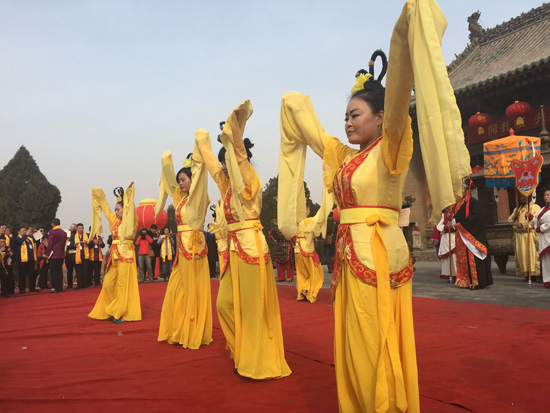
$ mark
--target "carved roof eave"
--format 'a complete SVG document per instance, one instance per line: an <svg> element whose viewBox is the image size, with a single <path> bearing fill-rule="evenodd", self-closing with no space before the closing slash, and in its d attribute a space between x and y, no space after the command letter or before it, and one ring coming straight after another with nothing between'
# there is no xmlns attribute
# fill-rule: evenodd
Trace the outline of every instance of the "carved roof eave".
<svg viewBox="0 0 550 413"><path fill-rule="evenodd" d="M468 92L476 92L487 86L492 86L515 77L520 76L540 67L550 63L550 57L546 57L539 60L498 75L473 84L470 84L462 88L455 89L455 96L458 98L463 95L468 94ZM532 79L533 84L537 79Z"/></svg>
<svg viewBox="0 0 550 413"><path fill-rule="evenodd" d="M480 37L473 43L469 43L466 47L447 67L449 73L456 69L470 53L478 47L493 40L506 36L516 31L523 30L528 26L535 24L543 20L550 18L550 3L543 3L540 7L534 8L529 11L496 26L492 28L485 29Z"/></svg>
<svg viewBox="0 0 550 413"><path fill-rule="evenodd" d="M527 64L521 67L493 77L477 83L475 84L469 85L463 88L454 90L457 101L458 102L467 97L481 93L490 88L497 88L502 84L519 78L526 79L526 84L533 84L538 82L539 80L533 76L533 72L537 71L544 68L544 66L550 66L550 57L546 57L538 61ZM416 102L415 97L413 94L410 104L410 113L411 117L416 117Z"/></svg>

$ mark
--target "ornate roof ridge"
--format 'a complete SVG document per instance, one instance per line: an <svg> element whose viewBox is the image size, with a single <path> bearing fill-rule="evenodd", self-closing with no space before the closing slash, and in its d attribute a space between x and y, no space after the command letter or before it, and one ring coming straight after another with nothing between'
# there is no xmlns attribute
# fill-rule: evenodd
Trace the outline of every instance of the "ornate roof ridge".
<svg viewBox="0 0 550 413"><path fill-rule="evenodd" d="M543 3L542 5L502 23L492 28L484 29L477 23L480 13L478 12L473 14L468 19L471 33L470 34L471 41L461 53L455 56L455 59L447 66L448 72L452 72L476 47L494 40L508 35L531 25L550 18L550 3ZM472 24L478 27L476 31L472 31Z"/></svg>

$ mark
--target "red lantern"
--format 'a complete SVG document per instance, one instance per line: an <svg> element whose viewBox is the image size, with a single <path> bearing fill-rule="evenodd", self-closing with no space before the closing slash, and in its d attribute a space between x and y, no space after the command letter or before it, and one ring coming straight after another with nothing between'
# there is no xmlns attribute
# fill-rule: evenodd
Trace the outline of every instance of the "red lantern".
<svg viewBox="0 0 550 413"><path fill-rule="evenodd" d="M484 134L484 126L486 126L491 122L491 118L489 114L483 113L477 112L477 113L473 115L470 117L468 122L469 126L473 128L477 127L478 129L478 135L480 135Z"/></svg>
<svg viewBox="0 0 550 413"><path fill-rule="evenodd" d="M145 199L140 202L138 207L136 209L136 213L138 217L138 229L150 229L153 224L157 225L158 228L161 229L167 225L168 219L168 213L163 209L155 220L155 211L156 201L152 199Z"/></svg>
<svg viewBox="0 0 550 413"><path fill-rule="evenodd" d="M531 111L531 107L529 103L525 102L516 101L506 109L506 116L511 120L515 119L515 123L516 127L520 127L520 128L524 126L524 116Z"/></svg>

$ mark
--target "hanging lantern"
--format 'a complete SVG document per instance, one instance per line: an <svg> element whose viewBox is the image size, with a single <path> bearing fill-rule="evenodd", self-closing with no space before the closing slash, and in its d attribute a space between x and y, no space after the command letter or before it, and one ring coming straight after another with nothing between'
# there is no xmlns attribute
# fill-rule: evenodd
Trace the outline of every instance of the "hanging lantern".
<svg viewBox="0 0 550 413"><path fill-rule="evenodd" d="M511 120L515 120L515 126L520 128L524 126L525 122L524 121L524 116L528 114L531 110L531 107L529 103L525 102L517 101L517 99L514 103L509 106L506 110L506 116Z"/></svg>
<svg viewBox="0 0 550 413"><path fill-rule="evenodd" d="M145 199L140 202L138 207L136 208L136 212L138 219L138 229L150 229L153 224L157 225L158 228L161 229L167 225L168 219L168 213L163 209L155 220L155 212L156 200L152 199Z"/></svg>
<svg viewBox="0 0 550 413"><path fill-rule="evenodd" d="M484 133L484 126L487 126L492 120L489 114L477 112L476 114L472 115L469 119L468 123L470 127L474 128L477 127L478 129L478 135L483 135Z"/></svg>

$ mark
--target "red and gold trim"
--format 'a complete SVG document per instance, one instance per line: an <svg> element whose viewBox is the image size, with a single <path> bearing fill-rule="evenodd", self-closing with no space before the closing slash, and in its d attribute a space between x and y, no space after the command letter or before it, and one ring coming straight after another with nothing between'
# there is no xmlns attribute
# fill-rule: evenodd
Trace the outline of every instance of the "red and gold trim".
<svg viewBox="0 0 550 413"><path fill-rule="evenodd" d="M229 187L226 193L223 204L224 212L226 219L227 223L230 223L238 221L232 216L230 202L232 194L232 187Z"/></svg>
<svg viewBox="0 0 550 413"><path fill-rule="evenodd" d="M456 240L456 251L457 263L456 270L457 274L456 279L456 285L462 288L473 288L478 285L477 269L476 267L474 254L470 251L464 243L460 235ZM470 268L470 271L467 269Z"/></svg>
<svg viewBox="0 0 550 413"><path fill-rule="evenodd" d="M445 259L449 258L450 255L452 255L456 254L456 248L453 248L450 252L450 253L448 252L440 256L440 259Z"/></svg>
<svg viewBox="0 0 550 413"><path fill-rule="evenodd" d="M334 177L333 186L333 190L338 204L340 208L350 207L356 205L351 185L351 180L353 175L361 164L365 161L370 153L381 141L383 137L380 137L368 147L354 157L348 162L341 165Z"/></svg>
<svg viewBox="0 0 550 413"><path fill-rule="evenodd" d="M239 242L235 231L230 231L228 234L228 240L230 244L231 240L237 248L237 252L240 258L244 260L246 263L254 265L260 265L260 257L253 257L247 254L242 248ZM264 263L268 263L271 259L269 250L264 256ZM247 229L253 230L253 228L249 228Z"/></svg>
<svg viewBox="0 0 550 413"><path fill-rule="evenodd" d="M336 253L333 262L333 276L331 284L332 293L334 298L335 290L339 280L343 264L344 260L352 272L356 276L362 281L367 284L376 287L377 283L376 271L365 266L358 258L354 250L350 228L352 224L341 224L338 228L338 237L336 243ZM409 261L406 267L399 271L390 275L390 284L391 288L397 288L406 284L412 279L413 273L413 267L412 258L409 256Z"/></svg>
<svg viewBox="0 0 550 413"><path fill-rule="evenodd" d="M218 250L218 257L220 265L220 280L222 279L224 275L227 268L229 257L229 248L226 248L226 249L222 251Z"/></svg>
<svg viewBox="0 0 550 413"><path fill-rule="evenodd" d="M178 224L179 225L183 225L184 223L181 216L181 211L182 209L186 204L189 198L187 195L180 203L179 203L176 209L176 220Z"/></svg>
<svg viewBox="0 0 550 413"><path fill-rule="evenodd" d="M456 227L459 232L463 236L470 242L478 249L486 254L487 254L487 247L480 242L467 231L460 223L456 223ZM456 237L459 238L461 237Z"/></svg>
<svg viewBox="0 0 550 413"><path fill-rule="evenodd" d="M181 254L182 256L188 260L199 259L205 257L207 254L208 248L207 250L206 242L204 246L204 247L200 253L197 253L193 254L193 252L188 252L178 238L178 250Z"/></svg>

